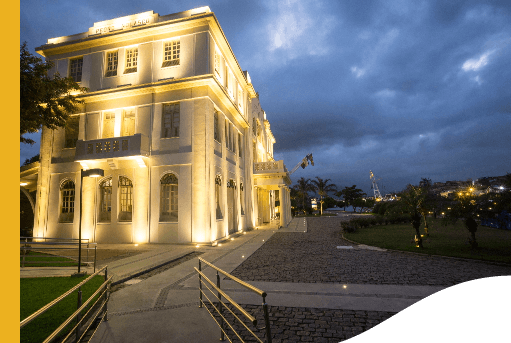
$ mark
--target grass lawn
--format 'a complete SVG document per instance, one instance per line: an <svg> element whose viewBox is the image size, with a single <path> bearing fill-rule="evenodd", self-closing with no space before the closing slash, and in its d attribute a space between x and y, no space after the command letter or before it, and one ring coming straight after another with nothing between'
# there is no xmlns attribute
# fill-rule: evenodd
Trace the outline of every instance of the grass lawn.
<svg viewBox="0 0 511 343"><path fill-rule="evenodd" d="M478 249L472 250L467 242L470 235L460 219L455 225L450 224L444 227L441 219L428 218L429 228L429 237L423 237L423 249L416 248L413 239L415 235L415 231L411 224L382 225L364 228L358 230L352 233L343 233L346 238L362 244L397 250L417 252L428 254L467 258L489 261L511 263L511 231L479 226L476 233L476 239L479 245ZM421 234L424 234L423 223L420 229Z"/></svg>
<svg viewBox="0 0 511 343"><path fill-rule="evenodd" d="M69 290L85 279L87 276L82 277L58 277L36 278L20 278L20 321L32 314ZM59 303L49 310L35 319L20 330L20 342L42 342L47 337L71 315L77 308L77 291L75 291ZM85 302L99 287L105 281L103 276L97 275L88 282L82 288L82 302ZM76 320L69 325L68 330L76 324Z"/></svg>
<svg viewBox="0 0 511 343"><path fill-rule="evenodd" d="M46 261L43 263L25 263L24 267L62 267L77 266L78 262L72 259L63 257L59 257L46 253L33 251L29 251L25 256L25 262L29 261ZM20 256L20 267L22 266L21 262L24 257ZM58 262L59 263L47 263L50 262ZM43 254L45 256L39 256ZM68 263L62 263L64 262L70 262Z"/></svg>

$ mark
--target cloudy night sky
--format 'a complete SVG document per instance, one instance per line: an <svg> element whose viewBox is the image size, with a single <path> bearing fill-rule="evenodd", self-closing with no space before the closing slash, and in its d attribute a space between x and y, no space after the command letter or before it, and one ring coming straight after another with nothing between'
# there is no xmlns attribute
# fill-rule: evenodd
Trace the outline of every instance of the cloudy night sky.
<svg viewBox="0 0 511 343"><path fill-rule="evenodd" d="M340 187L355 185L371 193L369 170L377 176L381 192L399 191L409 183L416 184L425 176L435 182L503 175L511 171L511 1L501 1L226 1L85 1L81 2L20 0L21 42L26 41L32 53L49 38L85 32L96 22L150 10L164 15L206 5L215 13L243 70L248 70L277 140L274 159L283 159L289 171L308 153L313 152L315 165L296 171L291 177L294 182L299 178L327 177ZM38 153L39 145L20 144L20 163ZM30 136L39 142L38 134Z"/></svg>

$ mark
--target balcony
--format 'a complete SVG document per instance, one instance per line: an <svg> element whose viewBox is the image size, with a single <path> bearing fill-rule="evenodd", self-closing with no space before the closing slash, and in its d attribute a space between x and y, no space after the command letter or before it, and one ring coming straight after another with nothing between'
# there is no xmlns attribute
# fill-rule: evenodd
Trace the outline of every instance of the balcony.
<svg viewBox="0 0 511 343"><path fill-rule="evenodd" d="M132 136L106 138L102 139L84 141L78 140L76 144L75 161L107 159L134 156L149 156L149 140L147 136L140 134L136 134Z"/></svg>
<svg viewBox="0 0 511 343"><path fill-rule="evenodd" d="M273 173L287 173L287 170L283 162L283 159L278 161L260 162L254 163L254 174Z"/></svg>
<svg viewBox="0 0 511 343"><path fill-rule="evenodd" d="M280 161L260 162L254 163L254 176L256 180L256 185L261 186L277 186L283 184L290 185L291 181L289 175L289 173L282 160L278 160Z"/></svg>

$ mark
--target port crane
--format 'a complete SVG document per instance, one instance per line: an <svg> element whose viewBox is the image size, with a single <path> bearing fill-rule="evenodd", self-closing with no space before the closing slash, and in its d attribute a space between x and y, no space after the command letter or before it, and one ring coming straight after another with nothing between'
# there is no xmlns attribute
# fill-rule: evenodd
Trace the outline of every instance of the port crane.
<svg viewBox="0 0 511 343"><path fill-rule="evenodd" d="M379 190L377 185L377 181L381 179L379 179L377 180L374 175L372 171L370 169L370 178L372 182L372 187L374 191L374 197L376 201L382 201L382 197Z"/></svg>
<svg viewBox="0 0 511 343"><path fill-rule="evenodd" d="M302 169L304 169L310 163L313 167L314 165L313 158L311 152L310 154L306 155L291 171L289 174L290 175L296 171L301 165Z"/></svg>

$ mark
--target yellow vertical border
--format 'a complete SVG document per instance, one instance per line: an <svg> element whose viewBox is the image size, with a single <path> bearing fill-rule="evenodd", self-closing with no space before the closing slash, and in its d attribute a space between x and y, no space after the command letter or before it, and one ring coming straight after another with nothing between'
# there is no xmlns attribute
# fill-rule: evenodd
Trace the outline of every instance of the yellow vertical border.
<svg viewBox="0 0 511 343"><path fill-rule="evenodd" d="M19 63L18 57L20 44L20 1L4 2L3 7L7 14L2 21L1 29L4 34L4 46L7 45L7 53L0 55L1 61L6 75L1 85L2 103L5 109L2 119L3 130L0 136L3 153L6 159L1 170L1 176L3 183L1 200L2 234L5 242L1 251L1 257L3 268L2 294L8 295L3 298L5 302L1 320L2 330L7 337L1 340L12 342L19 341L19 335L18 322L20 314L19 301L20 292L19 277L19 262L17 248L17 242L19 231L19 167L20 153L17 135L19 128Z"/></svg>

